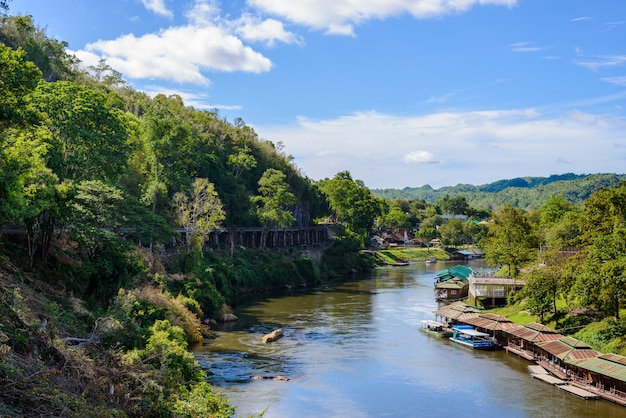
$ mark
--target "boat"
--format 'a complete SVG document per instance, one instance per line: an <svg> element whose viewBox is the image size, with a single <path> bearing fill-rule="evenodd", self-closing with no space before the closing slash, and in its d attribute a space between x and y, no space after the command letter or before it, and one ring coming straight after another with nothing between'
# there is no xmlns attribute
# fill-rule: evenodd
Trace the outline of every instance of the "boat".
<svg viewBox="0 0 626 418"><path fill-rule="evenodd" d="M437 337L446 338L450 337L453 333L452 330L443 323L430 320L422 320L421 323L420 331L429 335Z"/></svg>
<svg viewBox="0 0 626 418"><path fill-rule="evenodd" d="M474 349L489 350L494 348L493 340L489 334L475 330L471 325L454 325L452 329L452 336L449 338L454 342Z"/></svg>

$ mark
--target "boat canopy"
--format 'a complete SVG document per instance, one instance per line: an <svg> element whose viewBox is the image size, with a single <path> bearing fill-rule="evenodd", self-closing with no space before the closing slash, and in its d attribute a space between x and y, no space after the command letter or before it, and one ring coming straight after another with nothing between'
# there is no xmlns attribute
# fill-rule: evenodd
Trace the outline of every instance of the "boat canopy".
<svg viewBox="0 0 626 418"><path fill-rule="evenodd" d="M474 329L470 326L460 326L456 325L452 328L463 334L474 337L488 337L491 335L486 333L478 331Z"/></svg>

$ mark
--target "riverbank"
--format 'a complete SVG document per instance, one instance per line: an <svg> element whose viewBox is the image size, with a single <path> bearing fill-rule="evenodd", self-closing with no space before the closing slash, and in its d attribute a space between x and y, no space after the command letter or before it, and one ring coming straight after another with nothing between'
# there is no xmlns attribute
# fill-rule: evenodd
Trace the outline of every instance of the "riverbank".
<svg viewBox="0 0 626 418"><path fill-rule="evenodd" d="M366 252L371 253L379 265L394 265L398 263L423 262L427 262L446 261L450 259L450 255L445 250L441 248L406 247L402 246L403 247L397 247L384 249L370 250L366 250Z"/></svg>

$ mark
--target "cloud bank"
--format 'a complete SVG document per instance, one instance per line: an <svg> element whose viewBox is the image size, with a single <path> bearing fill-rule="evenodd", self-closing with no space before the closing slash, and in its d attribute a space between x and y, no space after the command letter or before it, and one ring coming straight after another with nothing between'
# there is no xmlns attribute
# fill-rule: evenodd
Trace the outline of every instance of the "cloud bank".
<svg viewBox="0 0 626 418"><path fill-rule="evenodd" d="M255 126L260 135L285 144L285 150L294 157L303 173L315 180L331 176L340 171L346 170L372 188L417 186L428 183L429 179L438 178L438 184L429 183L435 188L459 183L484 184L501 179L522 176L548 176L556 173L548 171L556 165L562 167L561 172L622 172L626 161L626 150L617 145L626 143L626 123L619 119L611 119L576 111L559 118L548 119L533 109L470 112L445 112L419 116L401 117L369 111L329 120L312 120L301 117L294 126Z"/></svg>

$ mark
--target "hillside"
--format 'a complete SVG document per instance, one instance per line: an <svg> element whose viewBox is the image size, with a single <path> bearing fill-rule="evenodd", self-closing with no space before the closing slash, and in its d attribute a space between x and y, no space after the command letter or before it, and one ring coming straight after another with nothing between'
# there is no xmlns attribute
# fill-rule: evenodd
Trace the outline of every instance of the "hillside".
<svg viewBox="0 0 626 418"><path fill-rule="evenodd" d="M601 188L614 186L621 180L626 180L626 175L609 173L601 174L585 174L579 175L570 173L545 177L522 177L497 181L492 183L481 185L459 184L438 189L434 189L428 185L417 187L407 187L403 189L372 189L373 194L388 200L402 199L407 200L422 200L432 203L446 196L464 196L470 206L482 209L496 209L506 204L510 204L516 207L527 210L537 209L551 197L557 195L561 195L568 201L578 205L584 201L595 191Z"/></svg>

